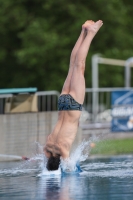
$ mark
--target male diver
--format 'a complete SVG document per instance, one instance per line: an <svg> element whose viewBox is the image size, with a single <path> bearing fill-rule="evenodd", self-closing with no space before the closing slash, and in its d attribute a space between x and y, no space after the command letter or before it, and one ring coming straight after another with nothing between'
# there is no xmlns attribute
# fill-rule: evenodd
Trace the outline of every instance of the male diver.
<svg viewBox="0 0 133 200"><path fill-rule="evenodd" d="M61 94L58 100L58 120L51 134L47 138L46 143L44 147L44 154L49 159L46 166L48 170L57 170L59 166L60 162L60 158L65 159L69 158L69 155L71 147L76 135L78 127L80 115L81 115L82 107L85 95L85 80L84 75L86 59L90 45L94 37L103 24L104 23L100 20L96 22L89 20L82 25L81 33L71 53L70 60L70 65L67 77L64 84Z"/></svg>

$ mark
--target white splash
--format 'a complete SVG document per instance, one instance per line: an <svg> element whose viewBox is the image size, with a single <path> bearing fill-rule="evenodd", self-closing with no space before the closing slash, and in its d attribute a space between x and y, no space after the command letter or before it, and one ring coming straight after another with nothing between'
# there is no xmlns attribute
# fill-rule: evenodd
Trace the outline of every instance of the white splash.
<svg viewBox="0 0 133 200"><path fill-rule="evenodd" d="M92 137L94 138L89 139L89 141L85 141L85 139L76 149L76 150L71 153L70 158L66 159L65 160L61 158L61 162L60 167L58 170L54 171L48 171L46 167L47 162L47 158L45 156L43 152L43 147L37 142L35 142L33 146L34 150L34 156L28 161L38 160L40 161L39 168L40 166L41 172L39 175L39 176L43 176L59 175L61 174L61 171L66 173L75 172L79 172L81 171L79 165L80 162L84 161L88 158L90 150L91 150L90 143L91 145L92 141L97 140L97 138ZM37 154L38 153L40 154Z"/></svg>
<svg viewBox="0 0 133 200"><path fill-rule="evenodd" d="M50 177L56 176L60 176L61 174L61 169L60 166L58 170L48 171L45 167L40 174L39 173L38 177L47 176L52 176Z"/></svg>
<svg viewBox="0 0 133 200"><path fill-rule="evenodd" d="M43 146L36 142L32 145L32 155L29 160L23 161L19 165L18 167L11 169L6 169L0 170L0 175L8 175L6 176L15 175L19 175L25 173L29 173L34 171L37 172L42 172L37 176L46 176L61 175L61 172L69 173L72 172L78 172L79 174L80 170L79 163L86 160L88 158L90 150L91 150L90 143L91 145L92 141L97 140L97 138L92 138L88 141L83 141L76 149L76 150L71 153L70 158L63 160L65 159L61 159L61 163L59 169L55 171L48 171L46 168L47 160L48 160L45 156L43 150Z"/></svg>
<svg viewBox="0 0 133 200"><path fill-rule="evenodd" d="M89 141L82 140L84 141L77 147L75 151L71 153L70 158L63 160L65 159L61 159L61 167L63 172L73 172L78 171L76 172L80 171L79 168L79 166L80 162L85 161L89 156L89 154L91 150L91 143L98 140L98 138L97 137L93 137L89 139Z"/></svg>
<svg viewBox="0 0 133 200"><path fill-rule="evenodd" d="M47 162L47 158L44 155L42 146L38 143L34 143L39 147L35 149L41 149L42 150L42 154L38 154L38 155L31 158L30 161L36 159L34 160L40 159L40 161L43 160L40 163L41 173L37 176L50 176L61 175L61 172L69 173L73 172L72 173L76 172L80 173L81 172L79 163L86 160L88 158L91 148L90 144L93 143L91 142L98 139L93 137L89 141L85 141L85 139L76 149L76 150L71 153L70 158L66 159L62 159L61 157L61 163L59 169L55 171L48 171L46 167ZM38 151L41 152L40 150Z"/></svg>

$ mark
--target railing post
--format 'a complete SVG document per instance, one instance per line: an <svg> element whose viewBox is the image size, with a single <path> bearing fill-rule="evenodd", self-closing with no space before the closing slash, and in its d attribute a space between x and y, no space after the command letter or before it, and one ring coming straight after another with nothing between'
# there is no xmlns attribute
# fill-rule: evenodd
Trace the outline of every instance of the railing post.
<svg viewBox="0 0 133 200"><path fill-rule="evenodd" d="M99 92L95 90L99 87L98 70L98 61L99 57L96 53L96 55L93 55L92 58L92 90L93 88L92 95L92 106L93 122L97 121L96 120L96 117L98 113L98 103L99 101L98 96L99 98L98 93Z"/></svg>
<svg viewBox="0 0 133 200"><path fill-rule="evenodd" d="M125 63L125 87L128 88L130 87L131 81L131 68L130 68L132 64L133 66L133 57L132 57L128 59L127 59Z"/></svg>

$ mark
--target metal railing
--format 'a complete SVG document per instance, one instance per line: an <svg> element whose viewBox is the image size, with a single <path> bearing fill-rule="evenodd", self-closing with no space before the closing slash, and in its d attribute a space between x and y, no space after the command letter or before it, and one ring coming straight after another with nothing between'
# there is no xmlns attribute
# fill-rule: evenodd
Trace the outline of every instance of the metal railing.
<svg viewBox="0 0 133 200"><path fill-rule="evenodd" d="M36 94L38 97L38 111L53 111L57 110L57 106L58 98L60 94L58 91L43 91L41 92L37 92Z"/></svg>
<svg viewBox="0 0 133 200"><path fill-rule="evenodd" d="M86 91L85 98L83 106L85 109L89 114L89 121L96 122L100 122L109 121L111 117L111 111L110 113L111 107L111 92L116 91L122 91L133 90L133 88L86 88ZM58 91L44 91L40 92L36 92L38 105L38 110L39 112L46 111L57 111L58 108L57 107L58 98L60 94ZM4 110L6 98L12 97L14 95L10 94L6 94L4 95L0 95L0 114L4 114Z"/></svg>
<svg viewBox="0 0 133 200"><path fill-rule="evenodd" d="M4 114L5 104L5 100L8 98L14 96L11 94L1 94L0 97L0 114Z"/></svg>
<svg viewBox="0 0 133 200"><path fill-rule="evenodd" d="M44 91L40 92L36 92L35 94L36 94L38 98L37 97L38 107L38 111L53 111L57 110L57 104L58 98L60 94L58 91ZM8 98L12 98L13 96L13 94L0 94L0 114L4 114L5 112L5 105L6 101Z"/></svg>
<svg viewBox="0 0 133 200"><path fill-rule="evenodd" d="M125 60L113 59L100 57L102 56L100 54L96 54L92 56L92 88L99 88L99 75L98 77L99 71L98 73L99 69L99 64L113 65L118 66L125 67L125 71L124 75L125 77L124 79L125 83L125 87L127 88L131 86L131 67L133 67L133 57L126 59L128 60Z"/></svg>
<svg viewBox="0 0 133 200"><path fill-rule="evenodd" d="M111 92L116 91L122 91L133 90L133 88L129 87L130 88L86 88L86 92L84 104L85 110L87 110L90 114L91 112L91 121L94 122L98 122L105 121L111 119L111 112L110 114L111 106ZM103 112L107 111L106 112L106 113ZM107 117L106 118L106 119L103 118Z"/></svg>

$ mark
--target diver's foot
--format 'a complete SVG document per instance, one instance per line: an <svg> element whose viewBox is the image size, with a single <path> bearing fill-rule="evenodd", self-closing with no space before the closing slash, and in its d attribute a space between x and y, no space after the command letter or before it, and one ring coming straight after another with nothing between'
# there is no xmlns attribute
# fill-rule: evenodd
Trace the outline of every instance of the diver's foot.
<svg viewBox="0 0 133 200"><path fill-rule="evenodd" d="M98 21L92 24L88 23L86 27L87 32L92 33L94 35L97 33L103 24L102 20L98 20Z"/></svg>
<svg viewBox="0 0 133 200"><path fill-rule="evenodd" d="M95 23L93 20L87 20L82 26L82 30L87 30L88 25L91 25Z"/></svg>

